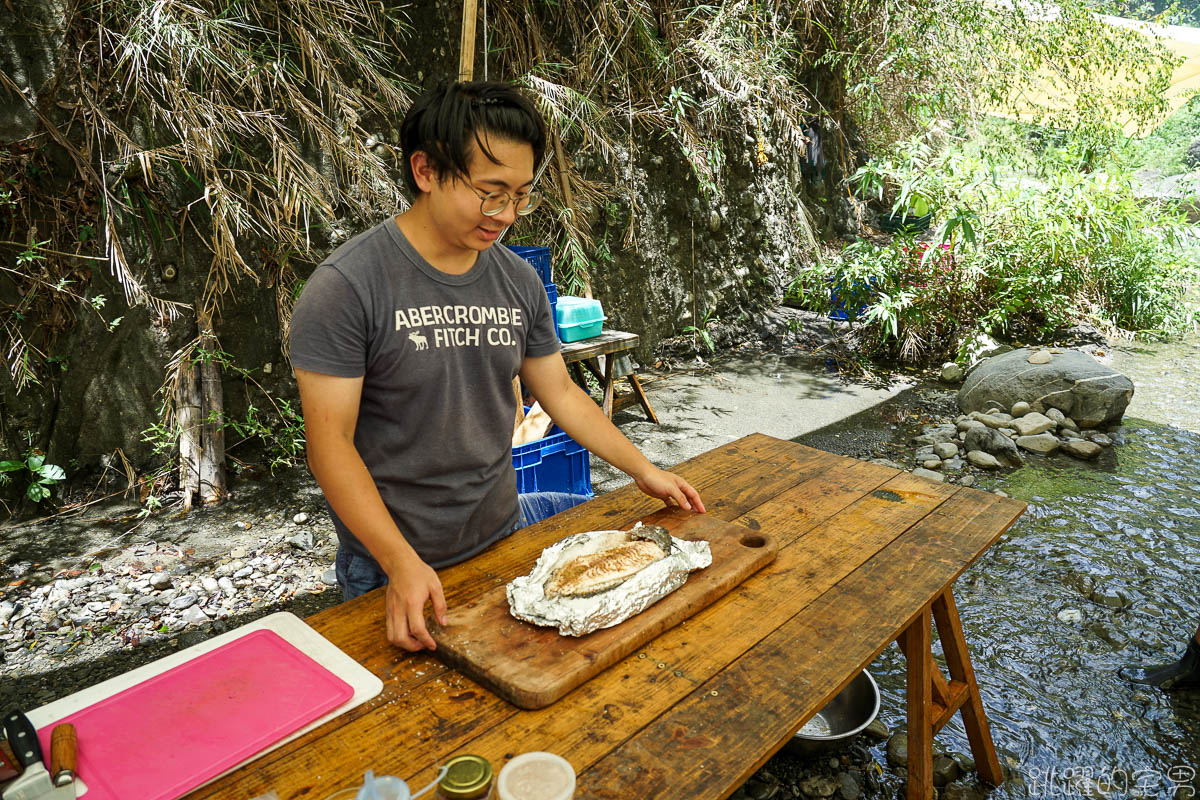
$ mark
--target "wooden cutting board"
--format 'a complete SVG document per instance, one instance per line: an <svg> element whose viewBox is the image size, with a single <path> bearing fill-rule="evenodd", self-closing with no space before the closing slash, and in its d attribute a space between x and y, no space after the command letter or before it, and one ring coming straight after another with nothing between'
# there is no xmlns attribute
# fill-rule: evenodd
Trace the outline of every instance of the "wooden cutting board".
<svg viewBox="0 0 1200 800"><path fill-rule="evenodd" d="M771 536L704 515L694 515L663 523L675 537L689 541L704 540L710 542L712 565L689 575L686 584L644 611L618 625L580 637L561 636L556 628L536 626L510 616L504 584L491 589L473 602L456 604L448 613L448 625L444 628L427 618L429 629L438 646L433 655L523 709L543 708L639 648L643 644L711 604L775 558L779 543Z"/></svg>

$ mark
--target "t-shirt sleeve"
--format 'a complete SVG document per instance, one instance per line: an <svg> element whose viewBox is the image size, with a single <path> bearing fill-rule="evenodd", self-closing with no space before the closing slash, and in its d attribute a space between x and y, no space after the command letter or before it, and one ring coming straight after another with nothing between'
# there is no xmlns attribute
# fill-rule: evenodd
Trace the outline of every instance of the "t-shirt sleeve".
<svg viewBox="0 0 1200 800"><path fill-rule="evenodd" d="M365 375L367 359L368 324L365 310L359 296L344 275L331 265L321 265L313 274L306 284L293 311L289 339L289 353L293 367L333 376L353 378Z"/></svg>
<svg viewBox="0 0 1200 800"><path fill-rule="evenodd" d="M559 352L561 347L556 331L547 293L531 268L530 273L533 279L531 294L534 298L534 315L526 341L525 357L540 357Z"/></svg>

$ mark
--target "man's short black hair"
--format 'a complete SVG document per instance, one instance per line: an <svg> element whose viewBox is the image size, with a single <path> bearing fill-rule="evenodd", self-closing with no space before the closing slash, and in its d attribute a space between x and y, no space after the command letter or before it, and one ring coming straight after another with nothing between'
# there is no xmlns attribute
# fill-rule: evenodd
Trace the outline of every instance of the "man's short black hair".
<svg viewBox="0 0 1200 800"><path fill-rule="evenodd" d="M512 85L494 80L440 84L417 99L406 115L401 127L402 166L404 183L416 197L421 193L412 174L411 156L419 150L427 154L439 178L468 177L469 142L474 141L481 152L495 164L501 163L486 146L488 136L531 144L535 166L541 163L546 149L546 132L544 122L533 104Z"/></svg>

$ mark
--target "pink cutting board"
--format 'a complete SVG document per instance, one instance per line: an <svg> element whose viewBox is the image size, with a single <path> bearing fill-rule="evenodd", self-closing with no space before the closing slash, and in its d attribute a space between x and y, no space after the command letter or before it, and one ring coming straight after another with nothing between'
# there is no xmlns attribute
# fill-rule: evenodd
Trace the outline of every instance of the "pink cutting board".
<svg viewBox="0 0 1200 800"><path fill-rule="evenodd" d="M38 730L44 753L48 756L53 725L69 722L76 726L79 776L88 788L85 800L174 800L352 698L353 688L270 630L256 630Z"/></svg>

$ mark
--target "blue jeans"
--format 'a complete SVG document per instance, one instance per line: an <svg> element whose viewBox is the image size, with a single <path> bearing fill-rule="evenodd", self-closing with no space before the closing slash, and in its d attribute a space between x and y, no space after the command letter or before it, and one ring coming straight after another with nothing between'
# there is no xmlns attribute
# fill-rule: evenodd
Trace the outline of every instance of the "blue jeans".
<svg viewBox="0 0 1200 800"><path fill-rule="evenodd" d="M388 582L387 575L373 558L355 554L339 543L335 564L336 579L342 588L344 602L383 586ZM519 527L526 527L587 501L588 496L558 492L518 494L520 510Z"/></svg>

